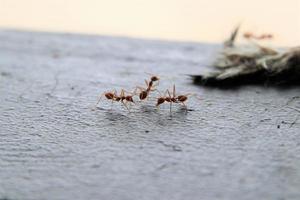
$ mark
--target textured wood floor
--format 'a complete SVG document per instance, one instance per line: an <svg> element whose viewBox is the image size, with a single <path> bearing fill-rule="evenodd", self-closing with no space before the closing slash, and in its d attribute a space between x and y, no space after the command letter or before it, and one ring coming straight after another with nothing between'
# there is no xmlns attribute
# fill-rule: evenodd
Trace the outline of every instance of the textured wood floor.
<svg viewBox="0 0 300 200"><path fill-rule="evenodd" d="M172 199L176 200L223 199L300 199L300 88L283 89L248 86L233 90L208 89L194 86L185 74L192 74L206 69L218 49L216 45L141 40L121 38L5 31L0 31L0 199L111 199L115 200ZM191 99L188 103L189 110L187 114L180 106L174 106L172 116L170 116L168 104L159 110L155 110L155 95L147 101L133 106L130 113L121 105L103 101L95 111L91 110L99 94L106 90L124 88L130 90L137 85L142 85L148 76L145 72L153 73L161 76L159 89L163 90L176 84L178 93L194 92L200 95L203 100Z"/></svg>

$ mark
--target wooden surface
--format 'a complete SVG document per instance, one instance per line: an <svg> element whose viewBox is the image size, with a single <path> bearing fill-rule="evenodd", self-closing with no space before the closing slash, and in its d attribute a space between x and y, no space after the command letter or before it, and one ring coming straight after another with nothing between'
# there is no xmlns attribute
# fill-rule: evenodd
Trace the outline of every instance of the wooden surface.
<svg viewBox="0 0 300 200"><path fill-rule="evenodd" d="M194 86L185 74L194 74L206 69L200 67L209 65L219 46L196 43L181 43L120 38L7 31L0 31L0 199L110 199L115 200L172 199L176 200L223 199L300 199L300 88L281 89L256 86L247 86L232 90L224 90ZM199 94L202 100L192 99L188 102L189 111L186 113L179 105L175 105L171 116L168 105L163 105L159 111L155 107L155 93L147 102L137 103L129 114L122 105L103 101L95 112L90 109L95 103L99 94L107 90L124 88L131 91L136 85L143 85L148 75L145 71L161 76L159 89L163 91L176 83L178 93L193 92Z"/></svg>

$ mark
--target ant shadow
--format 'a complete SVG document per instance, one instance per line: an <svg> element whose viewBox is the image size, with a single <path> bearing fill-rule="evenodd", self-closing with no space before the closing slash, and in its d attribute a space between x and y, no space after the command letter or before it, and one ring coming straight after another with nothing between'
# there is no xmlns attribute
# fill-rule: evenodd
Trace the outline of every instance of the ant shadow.
<svg viewBox="0 0 300 200"><path fill-rule="evenodd" d="M119 127L122 126L131 128L138 127L143 126L141 127L162 126L168 126L185 122L187 121L188 113L195 110L189 109L182 107L173 107L171 113L169 108L162 108L158 109L154 106L145 104L131 109L129 113L127 110L111 109L97 108L97 111L104 111L104 119L101 115L101 123L107 124L111 126L115 126ZM99 118L100 120L100 115Z"/></svg>
<svg viewBox="0 0 300 200"><path fill-rule="evenodd" d="M112 108L108 109L102 108L97 107L96 110L97 111L102 111L104 113L105 117L104 119L106 119L111 122L118 122L123 121L130 120L130 116L129 118L127 114L126 116L125 113L120 111L121 110L115 110ZM99 118L100 120L100 116L98 116ZM101 115L101 119L103 119L102 117Z"/></svg>
<svg viewBox="0 0 300 200"><path fill-rule="evenodd" d="M154 106L146 105L142 105L139 109L141 117L142 118L144 118L145 123L149 124L150 123L151 123L155 126L171 126L180 123L186 122L188 118L189 111L194 111L192 110L186 110L186 109L182 107L178 108L172 108L171 112L169 109L163 108L158 109Z"/></svg>
<svg viewBox="0 0 300 200"><path fill-rule="evenodd" d="M146 105L141 105L139 109L141 112L142 113L149 115L156 115L158 114L157 110L154 106Z"/></svg>
<svg viewBox="0 0 300 200"><path fill-rule="evenodd" d="M183 125L187 120L188 114L185 109L181 108L174 108L171 115L167 106L162 109L158 110L155 106L151 105L141 105L134 108L129 112L124 108L120 108L116 107L112 109L102 108L97 108L94 117L96 129L95 130L101 138L105 137L106 140L113 141L120 143L132 144L140 146L142 148L146 141L160 140L160 138L166 134L178 133L178 129L181 129Z"/></svg>

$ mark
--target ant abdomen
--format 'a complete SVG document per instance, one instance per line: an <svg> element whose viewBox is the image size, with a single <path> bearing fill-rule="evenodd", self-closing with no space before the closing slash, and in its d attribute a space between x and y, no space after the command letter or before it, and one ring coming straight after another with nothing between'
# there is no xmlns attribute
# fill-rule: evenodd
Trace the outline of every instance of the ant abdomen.
<svg viewBox="0 0 300 200"><path fill-rule="evenodd" d="M144 100L148 95L148 92L146 91L142 91L139 96L140 100Z"/></svg>
<svg viewBox="0 0 300 200"><path fill-rule="evenodd" d="M163 97L161 97L157 99L157 103L156 106L160 106L159 105L164 103L165 102L165 98Z"/></svg>

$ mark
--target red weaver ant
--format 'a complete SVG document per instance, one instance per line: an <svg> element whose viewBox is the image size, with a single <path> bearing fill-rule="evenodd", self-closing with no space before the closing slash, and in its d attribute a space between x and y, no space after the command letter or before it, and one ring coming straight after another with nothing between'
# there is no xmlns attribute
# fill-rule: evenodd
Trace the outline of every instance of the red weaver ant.
<svg viewBox="0 0 300 200"><path fill-rule="evenodd" d="M111 100L112 104L115 100L115 102L120 102L125 106L128 111L129 111L129 109L126 103L128 102L130 103L134 103L133 99L133 95L127 95L126 96L125 91L123 88L120 93L120 95L118 95L116 90L115 90L112 92L105 92L101 94L95 106L99 105L98 104L101 100L104 94L104 96L105 96L107 100Z"/></svg>
<svg viewBox="0 0 300 200"><path fill-rule="evenodd" d="M181 103L185 108L187 111L187 107L185 103L188 99L188 96L193 95L197 95L195 94L189 93L184 95L180 95L176 96L176 92L175 85L173 85L173 89L172 96L169 90L167 89L164 95L167 93L168 93L168 96L162 96L157 99L157 103L156 106L158 107L162 104L166 102L170 103L170 113L172 108L172 103Z"/></svg>

